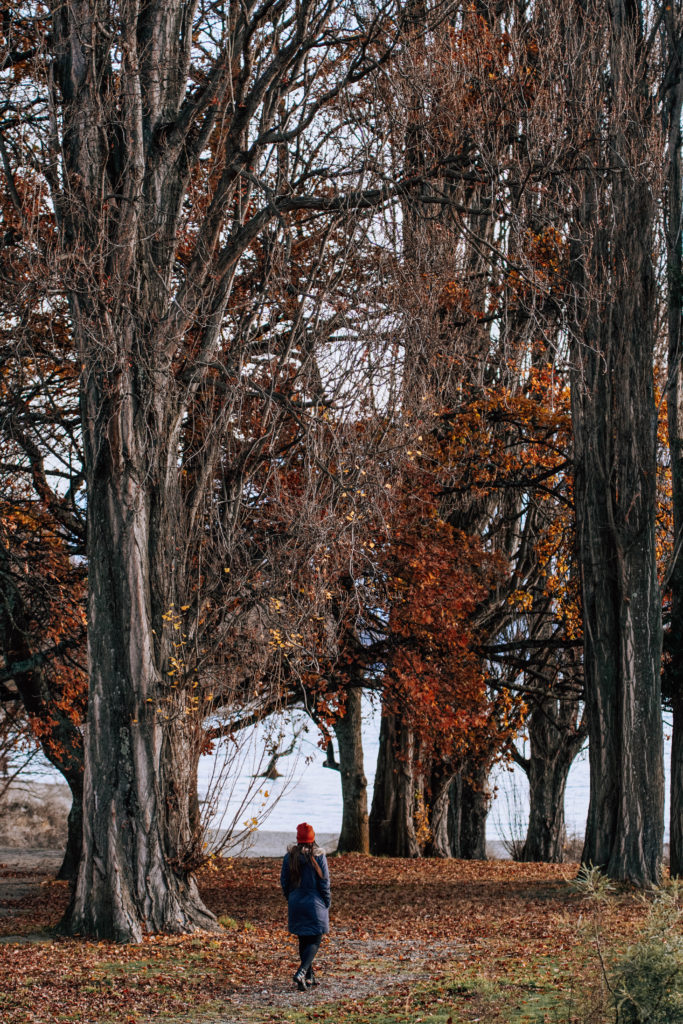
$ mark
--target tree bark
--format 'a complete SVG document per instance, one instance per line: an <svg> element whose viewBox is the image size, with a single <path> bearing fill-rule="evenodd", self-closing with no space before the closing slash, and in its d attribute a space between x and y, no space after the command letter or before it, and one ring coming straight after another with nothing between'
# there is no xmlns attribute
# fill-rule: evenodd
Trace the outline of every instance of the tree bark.
<svg viewBox="0 0 683 1024"><path fill-rule="evenodd" d="M420 852L416 836L413 814L414 809L415 789L413 770L413 738L410 729L403 723L400 715L395 713L385 713L381 720L378 757L372 804L369 821L370 851L373 855L396 857L418 857Z"/></svg>
<svg viewBox="0 0 683 1024"><path fill-rule="evenodd" d="M575 483L579 556L582 573L586 699L589 731L590 799L583 860L604 868L610 876L648 886L659 880L662 851L663 780L660 676L661 602L656 573L655 537L656 415L652 385L651 311L633 307L622 291L611 313L621 321L611 338L587 336L576 356L582 367L572 386L572 399L576 460ZM651 221L644 217L639 224L643 244L632 242L629 260L640 257L639 280L649 279ZM631 205L620 216L638 221Z"/></svg>
<svg viewBox="0 0 683 1024"><path fill-rule="evenodd" d="M83 833L83 814L82 809L83 797L82 772L72 780L68 780L72 795L72 803L67 822L67 842L63 860L57 875L57 879L75 883L77 877L82 847Z"/></svg>
<svg viewBox="0 0 683 1024"><path fill-rule="evenodd" d="M450 790L454 775L452 766L443 764L434 765L430 774L428 794L429 798L429 827L431 837L424 849L424 856L446 858L453 857L449 828Z"/></svg>
<svg viewBox="0 0 683 1024"><path fill-rule="evenodd" d="M163 675L168 663L163 587L172 593L173 541L164 500L172 485L165 486L163 450L149 450L138 380L132 371L110 403L105 394L94 394L95 379L88 388L84 430L88 480L89 601L88 644L90 679L84 786L84 839L81 863L73 897L61 927L66 934L84 934L121 941L140 941L143 931L176 933L218 927L213 915L203 906L188 864L196 838L192 825L192 788L195 778L196 726L170 706Z"/></svg>
<svg viewBox="0 0 683 1024"><path fill-rule="evenodd" d="M682 368L683 314L683 253L682 218L683 196L681 158L681 115L683 107L683 35L670 5L665 12L668 67L663 86L664 129L667 135L665 202L664 207L668 271L667 294L668 344L667 408L673 515L673 552L669 575L671 594L670 621L665 640L666 657L664 675L665 694L672 709L672 737L670 770L670 873L673 878L683 875L683 489L683 372Z"/></svg>
<svg viewBox="0 0 683 1024"><path fill-rule="evenodd" d="M578 320L572 332L571 399L575 449L575 496L578 550L582 581L586 699L589 732L590 800L583 860L601 867L612 877L647 886L658 883L661 868L663 823L663 747L660 688L661 600L657 578L655 541L657 412L653 384L654 325L656 300L653 255L654 202L648 182L642 176L648 157L646 91L641 84L638 5L615 4L604 30L609 36L611 90L620 97L620 107L601 94L577 96L584 106L594 102L596 120L609 108L611 123L594 138L608 137L609 154L594 153L595 170L587 171L579 186L570 253L571 269ZM584 26L588 49L595 45L596 29L591 23Z"/></svg>
<svg viewBox="0 0 683 1024"><path fill-rule="evenodd" d="M485 823L488 810L488 798L486 788L487 773L477 771L474 780L469 766L466 764L451 777L447 792L448 801L447 812L448 847L452 857L460 859L486 859Z"/></svg>
<svg viewBox="0 0 683 1024"><path fill-rule="evenodd" d="M348 852L369 853L370 849L368 808L367 803L367 781L364 771L364 766L361 724L362 690L356 686L348 689L344 716L336 721L333 728L338 742L343 806L341 830L338 843L338 852L343 853Z"/></svg>
<svg viewBox="0 0 683 1024"><path fill-rule="evenodd" d="M536 703L528 719L530 754L528 760L516 754L515 759L525 772L529 782L529 820L527 833L520 859L527 862L563 862L566 842L565 808L565 791L569 770L585 739L586 727L576 726L576 705L572 701L547 700Z"/></svg>
<svg viewBox="0 0 683 1024"><path fill-rule="evenodd" d="M449 808L448 823L452 856L460 859L473 860L487 860L486 847L486 823L490 799L487 785L488 779L488 768L484 765L470 765L466 763L454 777L449 788Z"/></svg>

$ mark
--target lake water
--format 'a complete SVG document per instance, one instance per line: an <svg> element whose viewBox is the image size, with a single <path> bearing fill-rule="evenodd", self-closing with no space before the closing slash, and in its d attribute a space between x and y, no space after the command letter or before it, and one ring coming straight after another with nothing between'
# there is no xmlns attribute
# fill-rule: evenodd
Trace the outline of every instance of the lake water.
<svg viewBox="0 0 683 1024"><path fill-rule="evenodd" d="M291 832L300 821L309 821L319 832L334 833L340 830L342 813L340 773L323 766L324 753L316 744L316 729L310 725L310 731L300 736L298 751L278 760L277 767L284 777L276 780L256 780L251 777L261 770L248 754L229 795L224 791L222 803L227 810L223 823L234 816L239 824L253 816L259 818L259 829ZM524 836L528 811L528 785L523 772L516 766L498 766L492 778L496 791L487 825L487 839L496 842ZM589 802L589 768L587 751L582 751L571 768L566 791L565 810L568 834L583 835ZM364 703L363 737L366 774L370 801L377 757L380 711L367 699ZM665 720L666 820L665 841L668 841L668 786L670 747L667 724ZM200 767L200 790L206 791L212 770L213 759L207 757ZM248 789L256 781L262 791L244 810L239 806ZM263 732L253 731L254 750L262 746Z"/></svg>
<svg viewBox="0 0 683 1024"><path fill-rule="evenodd" d="M281 778L273 780L259 777L265 766L263 751L268 735L268 727L261 726L247 732L239 757L234 755L229 772L225 771L221 757L207 756L200 763L199 788L211 826L216 829L251 830L292 834L299 821L309 821L318 833L339 834L342 816L341 783L339 773L324 766L325 754L317 745L317 730L302 714L294 714L283 742L284 746L289 745L292 727L300 731L296 750L276 762ZM487 839L494 843L524 838L528 808L528 785L523 772L517 766L499 765L491 776L495 793L487 823ZM583 836L589 801L589 775L588 754L585 750L576 759L570 772L566 791L565 812L568 834ZM380 707L364 699L363 737L368 793L371 800L378 749ZM666 774L665 841L668 843L670 728L665 718L665 770ZM45 781L62 779L44 759L26 775Z"/></svg>

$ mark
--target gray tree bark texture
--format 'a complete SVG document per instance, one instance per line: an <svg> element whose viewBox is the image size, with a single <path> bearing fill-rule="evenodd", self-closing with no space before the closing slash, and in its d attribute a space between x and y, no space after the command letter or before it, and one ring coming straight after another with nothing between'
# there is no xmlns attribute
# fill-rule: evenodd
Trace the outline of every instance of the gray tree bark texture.
<svg viewBox="0 0 683 1024"><path fill-rule="evenodd" d="M413 739L411 731L396 713L385 713L381 719L378 757L372 804L369 820L370 842L370 851L373 855L395 857L419 857L420 851L416 836L414 820L415 785L413 771Z"/></svg>
<svg viewBox="0 0 683 1024"><path fill-rule="evenodd" d="M530 862L540 861L560 863L564 861L566 840L565 809L565 793L569 769L586 739L586 729L582 722L577 725L577 703L571 700L551 699L536 702L527 720L530 749L528 759L516 755L515 760L524 770L529 783L529 819L527 833L520 860Z"/></svg>
<svg viewBox="0 0 683 1024"><path fill-rule="evenodd" d="M488 785L488 767L484 765L474 765L466 763L451 781L449 792L449 803L448 826L452 856L460 859L473 860L487 860L486 847L486 823L490 801Z"/></svg>
<svg viewBox="0 0 683 1024"><path fill-rule="evenodd" d="M647 119L637 60L640 26L638 6L615 4L608 28L613 92L621 98L607 130L609 153L593 166L609 166L609 172L587 171L579 189L570 256L577 318L572 330L571 402L575 449L575 500L583 601L585 674L590 763L590 798L583 861L600 866L612 877L647 886L659 882L662 858L663 818L663 749L660 678L661 632L661 597L657 579L655 542L657 413L653 385L653 349L656 294L652 261L655 208L650 186L639 173L638 160L647 161ZM585 107L594 102L597 118L604 96L582 96ZM595 39L595 27L587 23L583 30Z"/></svg>
<svg viewBox="0 0 683 1024"><path fill-rule="evenodd" d="M348 852L369 853L369 823L367 793L367 779L364 772L364 764L362 738L362 690L356 686L348 689L344 716L336 721L333 728L338 742L342 795L342 824L338 844L338 853Z"/></svg>
<svg viewBox="0 0 683 1024"><path fill-rule="evenodd" d="M423 851L425 856L447 858L453 857L451 838L449 831L450 787L455 774L450 764L436 763L430 772L428 789L429 799L428 803L430 838Z"/></svg>
<svg viewBox="0 0 683 1024"><path fill-rule="evenodd" d="M123 941L141 938L143 922L150 931L179 932L217 927L214 916L202 905L193 877L183 866L193 843L191 803L195 780L192 744L184 720L162 725L159 700L161 667L152 624L162 620L153 613L150 565L170 565L167 535L141 482L154 472L154 456L135 434L141 411L119 394L116 412L98 395L88 416L87 451L91 475L88 514L89 552L89 634L90 689L85 761L83 851L77 882L63 927L66 932L95 935ZM115 438L121 415L125 452L111 443L101 443L99 407ZM133 379L123 382L123 394L136 395Z"/></svg>

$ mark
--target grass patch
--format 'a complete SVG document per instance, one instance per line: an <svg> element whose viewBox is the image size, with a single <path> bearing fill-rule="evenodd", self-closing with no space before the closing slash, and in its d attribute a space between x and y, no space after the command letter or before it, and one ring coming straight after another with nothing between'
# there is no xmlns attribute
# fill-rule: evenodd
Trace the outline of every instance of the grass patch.
<svg viewBox="0 0 683 1024"><path fill-rule="evenodd" d="M322 1021L328 1024L471 1024L474 1020L493 1024L554 1024L558 1019L557 1011L564 998L556 986L543 980L546 963L530 967L526 974L504 982L473 971L443 976L434 981L410 985L399 985L396 991L362 1000L345 999L322 1007L318 1006L248 1015L244 1020L268 1022L288 1021L292 1024L311 1024Z"/></svg>
<svg viewBox="0 0 683 1024"><path fill-rule="evenodd" d="M238 921L234 918L228 915L221 915L218 919L219 924L224 928L229 931L233 931L238 930L240 926Z"/></svg>

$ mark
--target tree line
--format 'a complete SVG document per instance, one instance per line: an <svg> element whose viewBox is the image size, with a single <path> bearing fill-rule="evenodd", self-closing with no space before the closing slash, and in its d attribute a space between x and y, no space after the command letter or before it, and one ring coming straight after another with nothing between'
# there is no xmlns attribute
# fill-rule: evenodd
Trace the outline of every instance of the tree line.
<svg viewBox="0 0 683 1024"><path fill-rule="evenodd" d="M8 745L27 729L70 785L74 797L64 875L75 880L64 932L135 941L145 932L216 927L199 896L193 875L206 853L196 780L201 754L233 744L254 721L304 707L343 778L344 818L340 847L401 856L480 856L491 764L513 756L529 777L531 804L525 859L562 857L564 786L573 757L589 737L590 801L583 859L637 885L653 885L661 873L664 801L662 699L672 708L671 871L678 875L683 857L680 649L682 472L681 373L681 135L683 16L680 3L498 0L467 2L313 0L219 3L202 0L25 0L0 7L0 275L1 699ZM369 822L360 738L360 693L375 689L382 703L380 754ZM525 728L529 756L514 745Z"/></svg>

